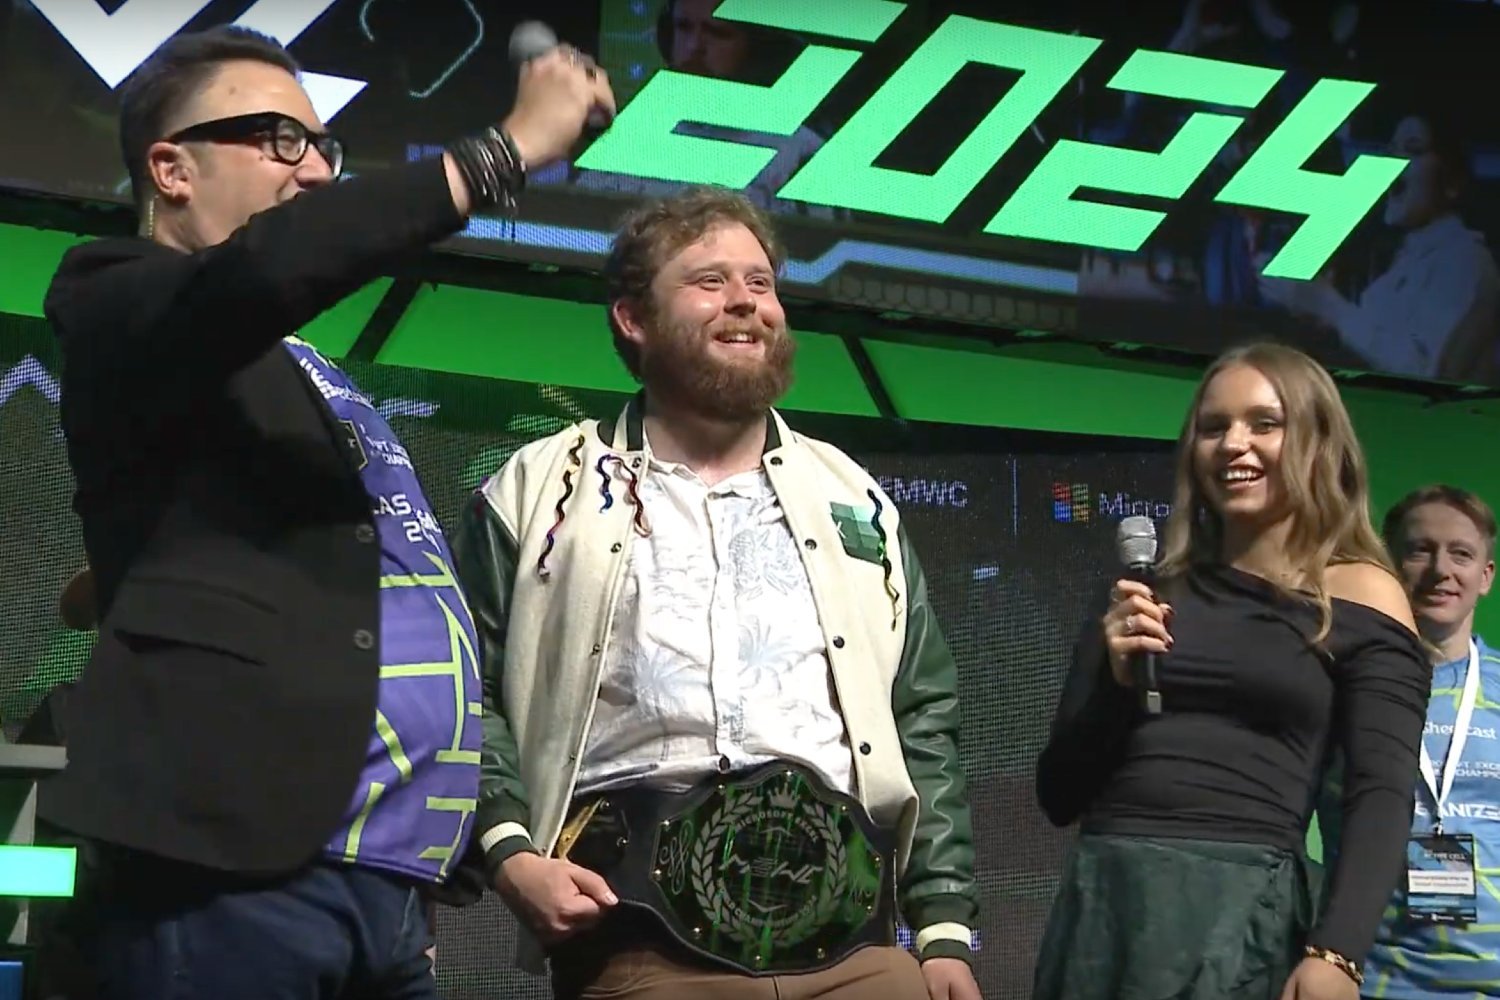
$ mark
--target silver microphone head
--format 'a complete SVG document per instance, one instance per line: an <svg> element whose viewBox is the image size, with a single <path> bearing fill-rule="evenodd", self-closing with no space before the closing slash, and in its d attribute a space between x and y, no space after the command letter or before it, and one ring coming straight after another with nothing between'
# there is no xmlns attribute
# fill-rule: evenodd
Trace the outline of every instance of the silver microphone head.
<svg viewBox="0 0 1500 1000"><path fill-rule="evenodd" d="M509 56L512 62L519 65L545 54L560 45L556 32L543 22L533 20L523 22L517 25L510 36L509 45Z"/></svg>
<svg viewBox="0 0 1500 1000"><path fill-rule="evenodd" d="M1151 518L1139 515L1123 518L1117 527L1116 542L1118 556L1123 564L1132 568L1146 568L1155 564L1157 551L1157 538L1155 525Z"/></svg>

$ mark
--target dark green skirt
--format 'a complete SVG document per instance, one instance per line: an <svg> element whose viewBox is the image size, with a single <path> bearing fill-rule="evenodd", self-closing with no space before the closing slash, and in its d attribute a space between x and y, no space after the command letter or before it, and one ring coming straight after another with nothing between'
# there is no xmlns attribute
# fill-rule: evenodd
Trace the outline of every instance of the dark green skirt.
<svg viewBox="0 0 1500 1000"><path fill-rule="evenodd" d="M1082 835L1069 855L1038 955L1033 1000L1276 1000L1304 945L1313 907L1305 859L1298 853L1260 845L1167 838Z"/></svg>

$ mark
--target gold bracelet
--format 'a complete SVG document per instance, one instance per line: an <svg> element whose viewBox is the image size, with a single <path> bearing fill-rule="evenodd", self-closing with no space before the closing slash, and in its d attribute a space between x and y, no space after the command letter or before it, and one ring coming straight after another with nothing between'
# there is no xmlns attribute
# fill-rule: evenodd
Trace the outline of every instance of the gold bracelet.
<svg viewBox="0 0 1500 1000"><path fill-rule="evenodd" d="M1339 953L1330 949L1309 945L1304 948L1307 957L1318 958L1331 964L1347 975L1357 985L1363 985L1364 977L1357 964Z"/></svg>

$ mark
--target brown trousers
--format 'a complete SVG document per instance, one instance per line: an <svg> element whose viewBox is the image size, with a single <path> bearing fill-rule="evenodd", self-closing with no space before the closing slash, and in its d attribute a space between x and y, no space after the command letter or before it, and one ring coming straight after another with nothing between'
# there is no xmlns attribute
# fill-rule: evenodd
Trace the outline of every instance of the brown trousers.
<svg viewBox="0 0 1500 1000"><path fill-rule="evenodd" d="M864 947L833 967L812 973L755 977L682 962L652 945L635 945L610 954L595 974L569 975L568 971L554 967L554 995L557 1000L875 1000L928 1000L928 993L917 960L907 951L894 947Z"/></svg>

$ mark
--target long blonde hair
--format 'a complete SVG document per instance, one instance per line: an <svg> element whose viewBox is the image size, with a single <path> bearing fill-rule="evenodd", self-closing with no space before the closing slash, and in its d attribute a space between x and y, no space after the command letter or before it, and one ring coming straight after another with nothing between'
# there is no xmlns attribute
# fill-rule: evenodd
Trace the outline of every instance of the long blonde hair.
<svg viewBox="0 0 1500 1000"><path fill-rule="evenodd" d="M1207 386L1219 373L1236 366L1252 367L1269 381L1280 398L1286 420L1280 462L1280 473L1289 507L1290 523L1285 552L1291 569L1302 577L1296 591L1311 598L1320 610L1320 626L1313 642L1326 638L1331 624L1331 607L1324 576L1330 564L1368 562L1394 573L1393 565L1370 519L1367 464L1335 383L1321 366L1300 351L1275 343L1257 343L1228 350L1209 366L1194 395L1178 441L1173 509L1165 530L1165 546L1157 571L1164 579L1180 575L1194 566L1221 562L1222 520L1204 498L1194 467L1194 442L1198 415ZM1289 595L1295 591L1283 581L1271 581Z"/></svg>

